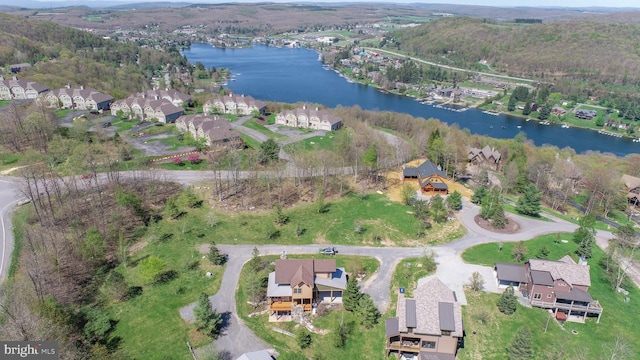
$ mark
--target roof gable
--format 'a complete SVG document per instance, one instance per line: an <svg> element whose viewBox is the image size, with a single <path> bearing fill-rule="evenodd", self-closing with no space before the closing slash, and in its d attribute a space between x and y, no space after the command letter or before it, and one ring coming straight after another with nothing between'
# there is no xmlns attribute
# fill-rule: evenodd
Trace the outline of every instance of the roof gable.
<svg viewBox="0 0 640 360"><path fill-rule="evenodd" d="M552 279L553 280L563 279L566 282L571 286L576 285L591 286L590 277L590 267L587 265L577 265L579 264L564 262L568 259L563 258L564 261L557 261L537 259L531 259L528 261L530 266L531 271L548 272Z"/></svg>

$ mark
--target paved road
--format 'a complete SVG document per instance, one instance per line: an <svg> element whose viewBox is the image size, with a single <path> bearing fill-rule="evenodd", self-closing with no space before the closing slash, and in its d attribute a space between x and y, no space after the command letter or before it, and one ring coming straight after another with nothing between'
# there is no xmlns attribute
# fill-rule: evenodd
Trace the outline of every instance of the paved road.
<svg viewBox="0 0 640 360"><path fill-rule="evenodd" d="M3 282L7 276L7 272L9 267L14 244L13 231L11 220L13 206L23 198L24 198L15 187L15 179L2 178L0 181L0 225L1 229L0 258L0 282Z"/></svg>

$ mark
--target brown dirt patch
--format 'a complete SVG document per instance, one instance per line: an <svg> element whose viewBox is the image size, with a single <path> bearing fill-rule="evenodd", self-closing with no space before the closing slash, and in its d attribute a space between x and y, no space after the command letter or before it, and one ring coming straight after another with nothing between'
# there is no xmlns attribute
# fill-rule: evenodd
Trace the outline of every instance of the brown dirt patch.
<svg viewBox="0 0 640 360"><path fill-rule="evenodd" d="M506 234L512 234L517 233L520 227L518 223L511 219L507 218L507 226L503 229L497 229L493 227L491 223L483 218L479 214L474 217L475 222L483 229L497 233Z"/></svg>

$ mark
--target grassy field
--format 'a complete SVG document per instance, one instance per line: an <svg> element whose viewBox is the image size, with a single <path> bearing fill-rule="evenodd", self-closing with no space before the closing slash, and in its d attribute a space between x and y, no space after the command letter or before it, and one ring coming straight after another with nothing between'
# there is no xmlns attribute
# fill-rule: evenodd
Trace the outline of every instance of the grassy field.
<svg viewBox="0 0 640 360"><path fill-rule="evenodd" d="M599 263L604 255L603 251L596 247L593 252L593 257L589 260L592 284L588 291L594 299L599 301L604 310L599 325L591 318L584 324L566 322L562 328L551 318L546 334L544 330L548 319L548 313L541 309L519 307L515 315L507 316L499 313L495 304L499 295L482 293L476 294L467 293L468 306L463 311L467 334L465 349L460 351L459 359L507 359L505 348L511 341L513 335L518 328L525 325L529 326L533 334L535 354L539 354L539 358L570 359L597 359L610 358L609 350L618 336L629 346L630 354L624 358L632 359L640 357L640 324L636 321L640 316L640 305L636 301L640 296L640 291L634 286L627 284L623 285L629 292L630 302L625 302L625 296L612 290ZM514 244L504 244L501 252L497 243L478 245L462 253L464 261L491 266L495 261L511 261L511 249ZM555 244L555 235L550 234L525 242L529 252L528 257L534 257L537 250L545 244L550 250L549 259L557 259L566 254L570 254L576 259L574 252L578 244L571 242ZM560 239L568 239L570 235L561 233ZM578 334L572 334L573 329Z"/></svg>
<svg viewBox="0 0 640 360"><path fill-rule="evenodd" d="M194 328L181 319L178 309L195 301L200 293L215 294L219 289L224 267L212 265L207 259L202 259L201 253L197 250L197 246L211 239L207 237L200 237L202 232L192 235L199 230L181 226L194 218L195 214L189 213L179 221L163 220L150 228L147 234L140 243L133 245L129 250L139 248L131 257L129 266L125 268L121 266L117 270L122 272L130 286L142 286L144 290L141 295L125 302L108 304L110 314L117 322L116 330L112 333L112 338L121 337L123 341L117 357L131 359L192 359L185 342L189 340L194 347L210 342L210 340L196 332ZM166 270L174 270L179 273L178 278L164 285L148 285L141 279L139 262L149 256L154 256L164 260ZM214 275L210 278L205 277L205 272L210 272ZM173 234L166 240L162 241L166 234Z"/></svg>
<svg viewBox="0 0 640 360"><path fill-rule="evenodd" d="M362 354L379 354L379 356L369 357L375 359L384 359L384 320L380 320L378 324L371 329L366 329L358 325L356 317L351 313L338 308L331 311L325 315L312 318L313 323L317 328L332 331L341 321L353 327L345 347L341 349L335 347L332 342L331 333L325 335L313 334L313 343L308 349L304 350L304 354L315 359L352 359L361 358ZM251 317L246 316L255 309L247 303L248 295L242 290L248 287L240 285L236 293L236 300L239 315L250 328L261 338L281 352L303 352L298 346L295 338L277 332L272 329L277 328L291 332L295 334L300 327L295 322L283 323L268 323L268 314ZM355 267L364 267L366 274L373 274L378 268L379 264L376 259L366 257L335 255L336 265L344 268L348 273ZM240 284L246 281L250 268L246 265L241 272ZM269 263L278 258L277 256L265 256L264 259ZM309 254L308 256L288 256L288 258L314 258ZM382 341L374 341L378 338Z"/></svg>
<svg viewBox="0 0 640 360"><path fill-rule="evenodd" d="M265 135L274 140L279 140L287 137L283 135L275 133L268 129L264 126L256 123L253 119L250 120L243 123L243 126L257 131Z"/></svg>
<svg viewBox="0 0 640 360"><path fill-rule="evenodd" d="M333 133L328 133L328 136L316 136L302 140L298 142L290 144L284 147L284 149L287 153L291 153L296 149L300 147L305 150L310 151L325 149L323 150L329 150L333 148L335 139Z"/></svg>
<svg viewBox="0 0 640 360"><path fill-rule="evenodd" d="M247 214L236 214L218 213L220 223L212 232L222 243L243 244L265 244L269 243L298 244L322 243L352 245L387 246L400 246L423 245L428 243L429 236L415 240L419 229L419 222L412 215L407 213L411 208L389 200L384 195L372 194L363 199L354 195L336 201L327 201L328 211L318 214L315 204L298 206L284 211L290 218L287 224L280 226L273 225L273 215L271 211ZM299 237L295 234L298 225L306 231ZM356 233L356 223L360 224L361 232ZM279 232L277 237L270 236L275 232Z"/></svg>

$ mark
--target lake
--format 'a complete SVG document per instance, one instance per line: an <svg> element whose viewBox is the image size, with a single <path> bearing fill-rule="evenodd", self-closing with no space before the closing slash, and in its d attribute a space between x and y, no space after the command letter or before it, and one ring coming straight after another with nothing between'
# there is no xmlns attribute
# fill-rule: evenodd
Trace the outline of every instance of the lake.
<svg viewBox="0 0 640 360"><path fill-rule="evenodd" d="M231 78L226 87L235 93L250 95L259 100L290 103L303 102L322 104L332 108L340 105L346 107L357 105L366 110L383 110L410 114L417 117L438 119L446 124L457 124L461 128L467 128L471 133L497 138L512 138L521 131L537 145L549 144L561 148L570 147L580 154L591 150L623 156L640 152L640 143L634 143L630 138L618 138L601 134L596 131L576 128L563 128L559 125L541 125L536 121L531 121L502 114L497 116L487 114L475 109L462 112L451 111L420 103L413 98L399 95L383 93L375 88L351 82L334 71L322 66L317 52L303 48L280 48L261 45L238 49L216 48L206 44L193 44L182 52L192 64L200 60L207 68L214 67L227 68L231 70Z"/></svg>

